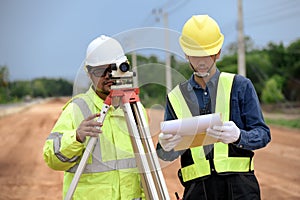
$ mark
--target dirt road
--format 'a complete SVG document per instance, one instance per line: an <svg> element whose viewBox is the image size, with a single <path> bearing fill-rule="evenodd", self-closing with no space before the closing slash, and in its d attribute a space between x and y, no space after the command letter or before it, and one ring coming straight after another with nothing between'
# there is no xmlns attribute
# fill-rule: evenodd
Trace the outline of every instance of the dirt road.
<svg viewBox="0 0 300 200"><path fill-rule="evenodd" d="M43 161L42 150L44 142L48 135L60 112L60 109L66 100L53 100L49 102L38 104L25 110L21 113L9 115L0 119L0 136L1 140L0 147L0 200L12 200L20 199L25 200L40 199L51 200L62 199L61 189L63 173L49 169ZM261 185L263 199L300 199L300 175L299 171L300 167L300 131L271 127L272 135L272 142L265 148L256 152L255 160L256 172ZM181 195L183 190L176 176L179 165L177 161L170 164L163 163L164 167L164 173L171 199L175 199L174 191L178 191ZM151 133L155 133L159 132L159 122L162 118L162 113L156 110L152 110L149 114L152 120L150 121Z"/></svg>

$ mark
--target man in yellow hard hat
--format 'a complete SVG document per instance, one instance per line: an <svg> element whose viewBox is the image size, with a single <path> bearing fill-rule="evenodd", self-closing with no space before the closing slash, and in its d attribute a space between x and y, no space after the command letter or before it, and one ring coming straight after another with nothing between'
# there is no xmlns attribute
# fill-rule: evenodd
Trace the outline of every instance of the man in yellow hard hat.
<svg viewBox="0 0 300 200"><path fill-rule="evenodd" d="M190 200L211 199L215 200L226 199L240 199L247 200L260 199L260 189L254 171L253 160L254 150L265 147L269 143L271 138L269 127L265 124L256 92L253 85L250 80L242 76L228 73L220 72L216 66L216 62L220 57L221 49L223 44L224 38L216 21L208 15L197 15L192 17L184 24L180 40L179 38L180 45L193 72L190 79L176 86L167 96L167 101L165 113L165 120L170 120L207 114L220 112L222 117L223 124L220 126L214 126L206 130L207 137L214 138L217 142L211 145L199 146L180 151L174 151L174 147L182 140L181 136L174 134L170 134L160 133L157 147L157 151L160 158L167 161L171 161L181 156L181 168L178 173L181 182L185 188L183 198L185 200Z"/></svg>
<svg viewBox="0 0 300 200"><path fill-rule="evenodd" d="M127 59L119 42L113 38L103 35L93 40L88 46L85 61L85 69L92 83L90 88L86 93L80 94L74 97L65 105L61 114L44 145L44 160L51 169L64 171L63 197L65 197L86 147L87 143L89 137L98 137L97 142L89 158L73 195L73 199L84 200L82 199L96 200L109 199L113 200L128 199L139 199L144 196L134 154L123 111L121 108L110 107L102 124L96 120L104 104L104 101L110 92L113 82L110 78L110 73L112 73L112 66L127 63Z"/></svg>

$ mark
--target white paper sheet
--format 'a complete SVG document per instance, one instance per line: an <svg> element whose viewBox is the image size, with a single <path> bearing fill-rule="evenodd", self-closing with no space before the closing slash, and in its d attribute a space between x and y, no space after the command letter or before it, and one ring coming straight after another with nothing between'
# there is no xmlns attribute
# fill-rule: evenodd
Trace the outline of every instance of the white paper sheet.
<svg viewBox="0 0 300 200"><path fill-rule="evenodd" d="M210 114L197 116L189 118L180 119L161 122L161 132L166 133L176 134L183 135L194 135L198 133L206 132L206 129L215 125L222 125L221 117L220 113L213 113L215 114Z"/></svg>
<svg viewBox="0 0 300 200"><path fill-rule="evenodd" d="M211 144L218 142L218 138L211 137L206 135L206 129L215 125L222 125L221 117L221 113L213 113L215 114L210 114L181 119L161 122L161 132L165 133L174 134L178 134L183 136L182 140L173 150L182 150L198 146L201 146Z"/></svg>

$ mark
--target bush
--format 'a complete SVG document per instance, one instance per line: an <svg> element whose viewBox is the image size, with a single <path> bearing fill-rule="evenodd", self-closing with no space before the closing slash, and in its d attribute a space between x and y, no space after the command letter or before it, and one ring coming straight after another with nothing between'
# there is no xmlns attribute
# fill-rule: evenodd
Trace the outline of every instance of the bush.
<svg viewBox="0 0 300 200"><path fill-rule="evenodd" d="M282 92L283 79L279 76L277 75L275 75L267 81L262 91L262 95L261 98L263 103L276 103L283 102L284 100L284 96Z"/></svg>

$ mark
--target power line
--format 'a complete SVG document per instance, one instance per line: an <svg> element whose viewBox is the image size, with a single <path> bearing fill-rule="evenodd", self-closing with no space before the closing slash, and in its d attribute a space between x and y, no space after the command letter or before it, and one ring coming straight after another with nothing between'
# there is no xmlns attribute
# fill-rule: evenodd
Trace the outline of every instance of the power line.
<svg viewBox="0 0 300 200"><path fill-rule="evenodd" d="M248 10L249 14L250 13L255 15L247 16L246 14L245 18L254 19L263 17L275 14L280 13L284 11L288 11L290 9L297 8L296 6L298 2L296 1L288 1L288 3L281 4L277 4L273 1L270 3L272 3L271 5L267 5L267 7L259 7L254 10ZM300 5L300 4L298 4L298 8Z"/></svg>
<svg viewBox="0 0 300 200"><path fill-rule="evenodd" d="M299 10L300 4L294 4L299 2L295 1L290 1L288 3L281 5L283 4L275 4L279 6L274 7L274 4L272 6L268 6L268 9L264 8L259 10L256 10L254 15L249 15L245 17L245 21L247 21L249 25L254 25L265 24L271 22L272 24L277 22L280 21L290 19L291 17L295 17L299 16ZM299 5L299 6L295 6L298 5Z"/></svg>
<svg viewBox="0 0 300 200"><path fill-rule="evenodd" d="M176 4L178 5L168 11L169 15L179 8L183 8L186 4L188 4L190 0L184 0L180 2L179 0L179 4Z"/></svg>
<svg viewBox="0 0 300 200"><path fill-rule="evenodd" d="M162 8L163 8L163 9L171 6L171 4L174 4L174 0L171 0L167 1L167 2L160 6L157 7Z"/></svg>
<svg viewBox="0 0 300 200"><path fill-rule="evenodd" d="M255 21L251 21L246 24L250 25L254 25L256 26L260 25L264 25L268 24L273 25L279 22L287 20L290 20L299 15L299 11L297 10L295 10L295 11L287 13L279 13L279 15L275 16L268 16L264 18L260 19L258 19Z"/></svg>
<svg viewBox="0 0 300 200"><path fill-rule="evenodd" d="M191 0L180 0L178 1L170 0L159 6L157 6L150 11L144 20L142 20L141 25L145 26L151 26L155 24L156 23L161 21L160 18L163 17L163 13L168 13L169 16L177 10L182 8ZM153 16L153 15L156 15L154 19Z"/></svg>

